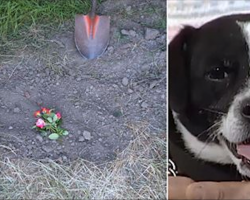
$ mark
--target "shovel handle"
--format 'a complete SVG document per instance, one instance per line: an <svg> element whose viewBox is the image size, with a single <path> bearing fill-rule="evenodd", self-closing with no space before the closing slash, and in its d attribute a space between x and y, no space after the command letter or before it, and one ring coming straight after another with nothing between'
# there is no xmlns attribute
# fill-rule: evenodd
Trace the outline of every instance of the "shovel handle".
<svg viewBox="0 0 250 200"><path fill-rule="evenodd" d="M90 15L90 16L92 19L95 15L96 10L97 0L92 0L92 5Z"/></svg>

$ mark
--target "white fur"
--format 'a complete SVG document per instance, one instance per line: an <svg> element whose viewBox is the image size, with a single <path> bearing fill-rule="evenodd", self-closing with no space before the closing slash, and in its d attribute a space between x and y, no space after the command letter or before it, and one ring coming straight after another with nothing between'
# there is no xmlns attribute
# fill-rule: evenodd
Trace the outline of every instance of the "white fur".
<svg viewBox="0 0 250 200"><path fill-rule="evenodd" d="M215 144L207 144L203 142L200 141L187 130L178 119L178 114L174 112L173 113L174 118L178 129L182 134L183 139L187 148L191 152L198 158L208 161L210 161L223 164L228 164L233 163L225 148L223 146Z"/></svg>
<svg viewBox="0 0 250 200"><path fill-rule="evenodd" d="M226 139L231 142L238 143L242 141L242 133L243 125L241 119L239 118L240 106L243 100L248 99L250 99L250 80L248 80L248 81L245 88L236 95L232 103L226 116L222 118L222 122L221 131ZM242 33L248 45L249 49L248 56L249 54L249 64L250 62L250 22L241 22L237 21L237 23L240 27L242 31Z"/></svg>

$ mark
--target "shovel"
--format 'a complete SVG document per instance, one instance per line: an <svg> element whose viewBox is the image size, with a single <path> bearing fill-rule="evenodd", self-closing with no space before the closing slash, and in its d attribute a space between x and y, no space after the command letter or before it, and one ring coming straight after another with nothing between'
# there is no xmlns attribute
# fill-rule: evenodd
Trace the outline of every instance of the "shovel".
<svg viewBox="0 0 250 200"><path fill-rule="evenodd" d="M75 20L75 44L77 49L82 56L88 59L94 59L98 57L103 54L107 47L109 42L110 30L110 16L100 16L95 14L96 8L96 0L92 0L92 5L90 13L87 15L76 15Z"/></svg>

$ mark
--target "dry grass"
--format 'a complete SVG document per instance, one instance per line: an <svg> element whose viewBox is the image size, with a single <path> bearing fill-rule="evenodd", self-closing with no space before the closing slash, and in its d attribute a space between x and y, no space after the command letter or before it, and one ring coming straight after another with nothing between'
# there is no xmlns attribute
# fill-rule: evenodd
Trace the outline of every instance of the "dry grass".
<svg viewBox="0 0 250 200"><path fill-rule="evenodd" d="M148 129L143 126L131 126L135 134L135 138L124 151L119 154L116 160L101 166L96 165L80 159L67 165L59 164L51 160L40 162L27 159L22 159L14 160L6 159L0 162L0 199L164 199L166 186L166 164L165 160L166 146L165 137L160 137L156 135L149 134Z"/></svg>

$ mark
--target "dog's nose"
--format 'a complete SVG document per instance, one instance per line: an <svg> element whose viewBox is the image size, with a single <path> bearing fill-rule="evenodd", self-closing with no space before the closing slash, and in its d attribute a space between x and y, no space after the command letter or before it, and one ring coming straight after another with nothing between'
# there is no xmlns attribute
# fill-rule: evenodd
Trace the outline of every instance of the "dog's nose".
<svg viewBox="0 0 250 200"><path fill-rule="evenodd" d="M247 119L250 119L250 103L246 104L245 104L242 109L242 116Z"/></svg>

